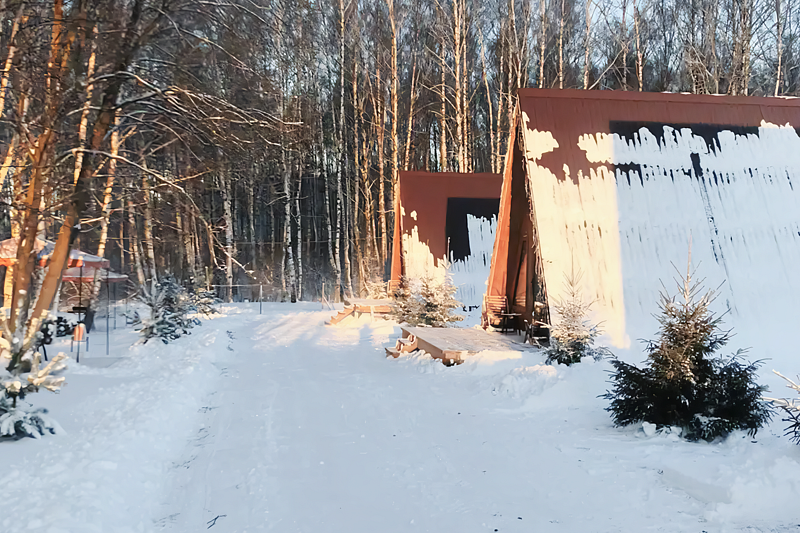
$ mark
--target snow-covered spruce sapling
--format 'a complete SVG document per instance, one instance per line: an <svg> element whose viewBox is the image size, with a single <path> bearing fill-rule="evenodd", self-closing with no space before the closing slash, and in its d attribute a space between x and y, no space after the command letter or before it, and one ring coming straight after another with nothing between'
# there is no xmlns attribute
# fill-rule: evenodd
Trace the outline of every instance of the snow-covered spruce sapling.
<svg viewBox="0 0 800 533"><path fill-rule="evenodd" d="M677 280L680 299L661 291L660 312L657 316L660 326L657 338L646 343L647 361L643 369L616 359L611 360L614 369L611 373L612 390L602 396L611 402L608 408L617 427L642 422L655 424L658 429L678 426L687 440L710 440L725 436L734 430L744 430L753 436L771 417L771 407L760 398L766 388L755 381L759 362L749 363L743 359L743 350L728 358L714 354L730 341L730 331L721 331L721 320L709 309L714 297L714 291L703 291L702 282L693 281L690 259L686 275Z"/></svg>
<svg viewBox="0 0 800 533"><path fill-rule="evenodd" d="M162 342L167 343L189 333L189 330L200 323L198 319L189 317L190 313L195 312L196 308L187 291L171 277L164 277L150 293L146 292L140 297L150 309L151 315L149 319L143 321L143 325L140 331L142 344L155 337L161 338Z"/></svg>
<svg viewBox="0 0 800 533"><path fill-rule="evenodd" d="M770 402L782 410L786 416L783 421L788 423L785 435L791 437L789 439L800 446L800 398L788 399L784 398L778 399L765 397L764 399ZM772 371L787 382L787 386L800 394L800 384L797 383L776 371Z"/></svg>
<svg viewBox="0 0 800 533"><path fill-rule="evenodd" d="M399 322L405 322L413 326L425 325L435 327L445 327L451 323L463 320L463 316L453 313L454 310L463 306L454 296L457 289L449 278L445 278L441 283L431 278L426 277L420 280L402 279L401 286L395 295L392 315Z"/></svg>
<svg viewBox="0 0 800 533"><path fill-rule="evenodd" d="M584 299L580 283L582 276L580 272L573 271L565 280L565 297L557 301L554 306L559 320L551 327L550 344L546 352L546 362L550 364L555 363L569 365L580 362L583 357L593 357L596 361L611 354L607 348L594 346L595 341L601 333L597 325L590 322L587 318L593 303Z"/></svg>
<svg viewBox="0 0 800 533"><path fill-rule="evenodd" d="M219 313L215 306L222 301L218 298L217 298L213 291L209 291L198 289L196 289L189 293L189 299L196 312L202 314L207 317L214 314Z"/></svg>
<svg viewBox="0 0 800 533"><path fill-rule="evenodd" d="M64 383L65 378L56 376L66 368L66 354L60 353L45 366L40 368L41 356L38 351L30 350L26 352L16 365L12 364L13 360L10 356L12 345L0 336L0 437L8 438L39 437L48 433L57 433L60 429L57 423L48 416L45 409L31 409L20 404L29 393L37 392L42 388L55 392L59 390Z"/></svg>
<svg viewBox="0 0 800 533"><path fill-rule="evenodd" d="M362 297L370 299L382 299L387 297L387 283L379 280L377 281L367 279L362 282L361 293Z"/></svg>

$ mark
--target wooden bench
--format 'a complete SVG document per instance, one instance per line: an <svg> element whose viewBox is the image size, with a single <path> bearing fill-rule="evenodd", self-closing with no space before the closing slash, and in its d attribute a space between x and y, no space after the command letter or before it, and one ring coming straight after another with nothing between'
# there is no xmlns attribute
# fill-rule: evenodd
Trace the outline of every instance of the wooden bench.
<svg viewBox="0 0 800 533"><path fill-rule="evenodd" d="M484 297L484 307L487 313L488 314L497 317L501 316L503 314L507 313L508 309L507 296L488 296L488 295Z"/></svg>
<svg viewBox="0 0 800 533"><path fill-rule="evenodd" d="M502 333L507 333L511 328L516 332L521 330L519 326L519 319L522 314L510 312L508 304L508 300L506 296L487 296L484 296L484 309L486 317L486 322L485 327L491 324L492 318L496 319Z"/></svg>

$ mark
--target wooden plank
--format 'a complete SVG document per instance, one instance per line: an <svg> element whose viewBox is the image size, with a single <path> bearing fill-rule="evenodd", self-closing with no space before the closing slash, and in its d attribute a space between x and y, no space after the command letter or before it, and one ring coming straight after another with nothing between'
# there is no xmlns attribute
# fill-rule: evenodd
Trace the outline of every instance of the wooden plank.
<svg viewBox="0 0 800 533"><path fill-rule="evenodd" d="M455 328L422 328L406 326L401 328L403 338L413 335L417 338L418 347L436 359L441 359L446 364L459 364L468 356L476 354L481 351L488 350L505 351L510 350L519 351L521 347L503 339L479 329Z"/></svg>
<svg viewBox="0 0 800 533"><path fill-rule="evenodd" d="M499 336L484 331L480 329L468 328L423 328L406 326L402 328L405 336L412 334L444 351L458 353L464 352L471 353L487 350L519 350L520 348Z"/></svg>
<svg viewBox="0 0 800 533"><path fill-rule="evenodd" d="M359 316L363 313L369 313L370 315L383 314L389 314L392 310L391 305L386 303L386 300L353 300L358 303L352 303L347 306L335 316L330 319L328 325L335 325L341 322L346 318L350 316Z"/></svg>
<svg viewBox="0 0 800 533"><path fill-rule="evenodd" d="M384 306L391 307L391 301L387 299L349 299L348 302L350 305L365 306Z"/></svg>
<svg viewBox="0 0 800 533"><path fill-rule="evenodd" d="M425 352L429 354L436 359L443 359L445 356L444 352L439 348L436 345L432 344L426 340L416 336L417 340L417 347ZM408 338L412 333L407 332L406 328L401 328L403 332L403 338Z"/></svg>
<svg viewBox="0 0 800 533"><path fill-rule="evenodd" d="M360 313L364 313L387 314L391 312L391 306L387 305L371 305L355 304L355 309Z"/></svg>

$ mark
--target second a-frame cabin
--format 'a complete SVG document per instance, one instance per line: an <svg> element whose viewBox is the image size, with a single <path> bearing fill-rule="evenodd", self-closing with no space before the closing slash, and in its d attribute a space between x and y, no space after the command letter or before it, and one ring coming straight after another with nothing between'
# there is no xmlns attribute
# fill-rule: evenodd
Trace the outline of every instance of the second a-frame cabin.
<svg viewBox="0 0 800 533"><path fill-rule="evenodd" d="M800 141L800 101L794 99L597 91L520 89L517 119L506 163L486 301L504 301L505 312L521 320L551 322L554 303L564 295L565 279L572 272L580 273L584 297L594 302L594 321L600 322L610 346L623 349L655 332L660 290L675 293L676 268L685 272L690 240L692 261L707 288L718 289L714 307L737 332L737 345L759 345L765 336L779 337L797 320L800 297ZM497 324L500 306L485 305L484 321Z"/></svg>

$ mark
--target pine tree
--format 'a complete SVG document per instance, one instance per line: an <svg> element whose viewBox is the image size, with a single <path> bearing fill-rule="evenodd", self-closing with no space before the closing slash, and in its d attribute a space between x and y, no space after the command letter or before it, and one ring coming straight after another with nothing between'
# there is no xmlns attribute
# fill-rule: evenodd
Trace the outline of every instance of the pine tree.
<svg viewBox="0 0 800 533"><path fill-rule="evenodd" d="M64 383L65 378L57 375L66 368L66 355L61 353L56 356L44 367L40 368L41 355L37 352L33 352L29 359L28 371L21 371L22 366L8 372L4 364L0 373L0 437L8 437L15 438L30 437L37 438L48 433L57 433L60 429L57 423L48 416L46 409L38 409L30 410L25 406L19 404L29 393L38 392L41 387L53 392L58 391ZM4 355L7 354L7 346L3 346Z"/></svg>
<svg viewBox="0 0 800 533"><path fill-rule="evenodd" d="M614 370L611 375L612 390L602 396L612 402L608 409L616 426L623 426L643 421L655 424L658 428L678 426L688 440L713 440L737 429L746 430L751 436L771 418L771 409L760 397L765 388L755 382L759 362L748 363L742 359L743 349L730 358L713 355L729 342L731 333L721 329L721 319L709 310L714 298L713 291L703 291L701 282L693 281L690 266L678 282L680 299L662 292L658 319L660 327L657 339L647 343L647 365L642 369L616 359L611 360Z"/></svg>
<svg viewBox="0 0 800 533"><path fill-rule="evenodd" d="M206 317L218 313L218 309L214 306L222 302L219 298L217 298L213 291L209 291L197 289L189 293L188 297L191 307L198 313L202 314Z"/></svg>
<svg viewBox="0 0 800 533"><path fill-rule="evenodd" d="M550 345L547 350L547 363L555 363L569 365L580 362L583 357L592 357L597 361L610 354L607 348L593 346L594 342L601 333L597 325L590 322L587 318L593 304L584 300L580 287L581 273L573 271L565 280L566 292L566 297L555 303L554 307L559 317L559 321L551 330Z"/></svg>
<svg viewBox="0 0 800 533"><path fill-rule="evenodd" d="M789 399L763 398L782 410L786 416L783 421L789 423L785 435L790 436L791 440L800 446L800 399ZM788 382L787 386L800 394L800 384L797 383L776 371L773 372Z"/></svg>
<svg viewBox="0 0 800 533"><path fill-rule="evenodd" d="M140 333L142 337L142 343L146 343L150 338L159 337L165 344L186 334L196 325L200 325L200 321L196 318L188 317L190 313L197 311L197 307L186 290L171 277L165 277L159 281L154 290L150 294L146 294L141 298L150 309L151 315L150 320L144 320Z"/></svg>
<svg viewBox="0 0 800 533"><path fill-rule="evenodd" d="M447 276L443 282L437 282L428 276L417 281L413 281L406 278L402 280L401 287L396 294L393 315L398 322L405 322L413 326L424 325L435 327L445 327L451 323L463 320L463 316L452 313L456 309L463 306L454 296L457 289Z"/></svg>

